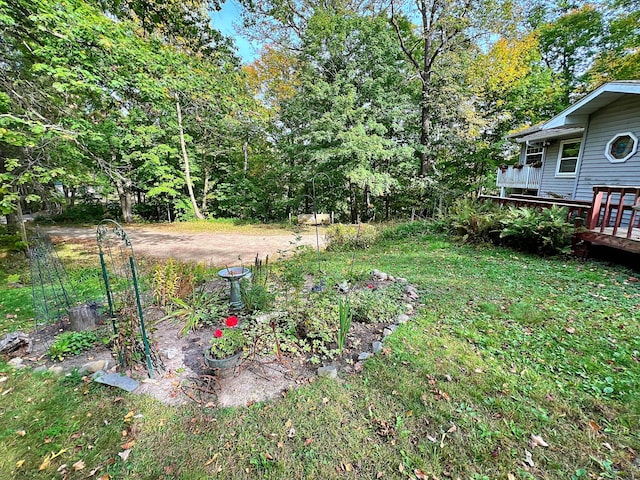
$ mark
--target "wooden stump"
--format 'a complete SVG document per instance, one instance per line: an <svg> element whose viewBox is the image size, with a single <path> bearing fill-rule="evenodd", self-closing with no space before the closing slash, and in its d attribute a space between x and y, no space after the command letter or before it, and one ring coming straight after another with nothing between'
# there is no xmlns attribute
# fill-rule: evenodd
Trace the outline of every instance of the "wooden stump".
<svg viewBox="0 0 640 480"><path fill-rule="evenodd" d="M76 331L92 330L96 328L98 320L99 320L97 310L94 306L85 304L69 309L69 319L71 327L71 330Z"/></svg>

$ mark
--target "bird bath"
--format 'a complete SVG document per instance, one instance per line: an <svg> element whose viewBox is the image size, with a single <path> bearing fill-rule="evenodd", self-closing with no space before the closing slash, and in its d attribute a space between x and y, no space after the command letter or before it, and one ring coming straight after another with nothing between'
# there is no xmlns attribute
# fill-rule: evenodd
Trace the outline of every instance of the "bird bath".
<svg viewBox="0 0 640 480"><path fill-rule="evenodd" d="M230 305L233 310L241 310L244 306L241 295L240 280L251 275L250 269L243 267L230 267L219 271L218 276L228 281L229 281L231 290L230 295Z"/></svg>

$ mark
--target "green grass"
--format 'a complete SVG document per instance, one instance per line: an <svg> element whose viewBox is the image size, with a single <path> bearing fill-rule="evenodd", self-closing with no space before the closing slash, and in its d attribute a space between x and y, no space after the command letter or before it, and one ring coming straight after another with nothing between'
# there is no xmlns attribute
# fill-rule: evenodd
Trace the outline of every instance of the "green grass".
<svg viewBox="0 0 640 480"><path fill-rule="evenodd" d="M638 478L640 471L633 461L640 448L640 314L640 288L626 268L568 259L544 259L490 247L456 246L444 238L422 233L409 240L387 240L366 251L357 252L353 265L351 253L323 254L322 268L329 283L344 277L364 278L374 268L407 278L420 289L422 308L386 342L387 352L368 361L362 374L342 377L342 382L317 381L289 393L277 402L236 409L212 409L192 406L168 407L148 398L129 395L72 379L59 380L28 373L5 373L10 379L0 384L1 406L0 478L56 478L55 470L66 462L69 478L84 478L97 467L96 478L107 473L114 478L142 479L151 478L319 478L416 478L416 470L435 478L561 478ZM275 274L317 272L316 254L308 254L276 268ZM37 470L46 454L66 449L43 473ZM117 455L130 440L136 440L126 463ZM531 447L531 434L540 435L550 446ZM86 468L76 472L70 465L83 458ZM532 465L525 463L526 451L530 452ZM129 410L138 415L125 422Z"/></svg>

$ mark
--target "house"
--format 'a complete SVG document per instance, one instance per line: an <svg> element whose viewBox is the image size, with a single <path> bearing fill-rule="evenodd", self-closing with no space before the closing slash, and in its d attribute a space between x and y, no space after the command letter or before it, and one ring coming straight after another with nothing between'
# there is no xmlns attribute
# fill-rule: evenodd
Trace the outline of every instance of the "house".
<svg viewBox="0 0 640 480"><path fill-rule="evenodd" d="M497 185L500 189L500 201L544 207L554 203L566 206L574 216L582 217L587 230L578 232L577 237L584 242L611 246L640 254L640 80L607 82L546 122L513 134L508 137L521 145L518 164L511 166L502 165L497 172Z"/></svg>
<svg viewBox="0 0 640 480"><path fill-rule="evenodd" d="M638 147L638 138L640 134L640 81L615 81L603 85L548 121L508 136L522 146L518 166L503 166L498 171L497 186L501 188L501 197L506 196L507 191L546 197L592 201L594 185L640 185L640 153Z"/></svg>

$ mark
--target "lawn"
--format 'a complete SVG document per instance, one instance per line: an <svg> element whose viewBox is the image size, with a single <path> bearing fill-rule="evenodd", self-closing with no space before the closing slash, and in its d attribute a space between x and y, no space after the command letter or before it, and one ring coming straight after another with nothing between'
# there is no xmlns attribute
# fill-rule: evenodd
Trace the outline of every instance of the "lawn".
<svg viewBox="0 0 640 480"><path fill-rule="evenodd" d="M341 376L339 381L319 380L286 393L279 401L242 408L168 407L152 399L105 389L74 375L60 380L44 374L12 370L0 362L0 478L175 478L188 479L211 478L416 478L420 479L567 478L632 478L640 476L640 461L635 458L640 448L640 335L639 330L640 284L631 270L601 263L568 259L545 259L493 247L459 246L440 236L421 235L384 241L365 251L323 254L323 270L333 278L353 272L363 275L374 268L408 279L419 288L422 307L411 322L401 326L385 343L385 351L369 360L360 374ZM290 261L291 267L317 273L317 258L312 254ZM4 287L0 291L6 309L20 308L7 300L14 295Z"/></svg>

